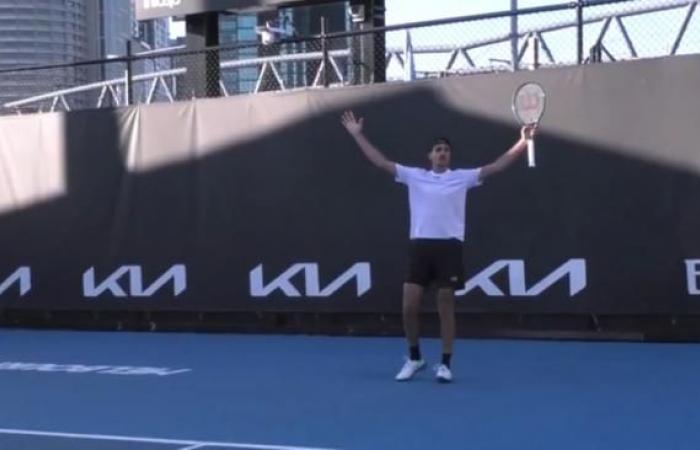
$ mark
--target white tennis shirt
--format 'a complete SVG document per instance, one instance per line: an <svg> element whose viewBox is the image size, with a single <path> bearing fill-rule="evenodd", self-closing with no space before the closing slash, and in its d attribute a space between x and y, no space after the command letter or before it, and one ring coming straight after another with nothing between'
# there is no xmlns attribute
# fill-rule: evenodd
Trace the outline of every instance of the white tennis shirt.
<svg viewBox="0 0 700 450"><path fill-rule="evenodd" d="M481 184L479 180L480 169L465 169L449 170L439 173L420 168L408 167L396 163L396 181L408 186L409 194L410 222L410 239L457 239L464 242L466 231L466 220L465 213L468 190Z"/></svg>

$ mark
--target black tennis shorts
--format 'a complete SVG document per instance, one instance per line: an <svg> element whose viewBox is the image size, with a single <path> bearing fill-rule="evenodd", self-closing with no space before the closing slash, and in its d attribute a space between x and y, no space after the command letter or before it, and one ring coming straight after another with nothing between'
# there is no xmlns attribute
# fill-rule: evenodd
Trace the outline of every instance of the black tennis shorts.
<svg viewBox="0 0 700 450"><path fill-rule="evenodd" d="M405 282L416 284L427 288L433 284L440 289L450 287L456 290L461 288L464 281L463 250L463 243L457 239L414 239L410 241L408 274Z"/></svg>

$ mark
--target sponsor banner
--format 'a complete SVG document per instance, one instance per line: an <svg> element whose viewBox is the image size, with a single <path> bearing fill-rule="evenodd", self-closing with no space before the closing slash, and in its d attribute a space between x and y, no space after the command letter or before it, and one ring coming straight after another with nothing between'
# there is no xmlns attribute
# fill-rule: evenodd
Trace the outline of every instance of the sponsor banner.
<svg viewBox="0 0 700 450"><path fill-rule="evenodd" d="M464 248L465 284L457 291L459 312L569 314L700 314L700 161L697 157L697 118L700 114L700 56L691 56L613 64L426 81L419 84L375 85L354 89L313 90L279 95L244 96L106 110L0 117L0 156L8 174L0 188L0 308L49 310L298 311L320 313L399 313L409 251L408 194L404 186L370 164L338 121L342 112L350 107L363 117L367 136L393 160L414 167L424 166L433 135L448 136L453 143L452 164L455 168L481 167L502 155L520 136L509 109L514 88L532 80L546 87L552 108L538 134L538 167L530 170L524 160L469 192L466 210L467 233ZM655 115L638 114L638 98L674 98L655 104ZM178 8L177 2L158 2L158 7ZM661 73L665 76L640 78L638 73ZM435 301L425 301L425 308L435 308Z"/></svg>
<svg viewBox="0 0 700 450"><path fill-rule="evenodd" d="M70 296L77 300L65 303L79 309L88 307L86 302L91 302L90 308L102 305L104 301L133 300L144 300L155 308L224 309L258 308L272 302L311 309L319 302L330 304L352 301L355 309L371 310L381 304L380 293L389 281L394 285L396 298L402 280L386 280L370 261L353 263L342 272L332 273L322 270L323 264L314 262L294 263L276 272L266 271L264 264L258 264L248 272L245 295L235 297L228 303L192 303L185 299L201 297L197 292L186 292L192 288L187 274L199 271L183 264L174 264L160 272L149 270L154 276L144 278L144 268L140 265L124 265L98 276L95 267L88 268L82 275L81 289ZM509 259L497 260L476 270L455 293L460 303L487 298L508 301L529 300L535 302L555 296L560 306L554 309L564 311L575 305L586 305L595 301L586 293L588 289L598 292L611 291L610 286L589 286L589 270L596 272L583 258L572 258L552 267L538 277L533 276L525 260ZM44 284L33 276L32 267L24 266L16 269L0 281L0 299L27 299L19 305L33 308L32 283ZM686 281L682 289L690 296L700 296L700 259L687 259L677 265L677 278ZM235 284L245 279L239 273L230 272L225 278Z"/></svg>

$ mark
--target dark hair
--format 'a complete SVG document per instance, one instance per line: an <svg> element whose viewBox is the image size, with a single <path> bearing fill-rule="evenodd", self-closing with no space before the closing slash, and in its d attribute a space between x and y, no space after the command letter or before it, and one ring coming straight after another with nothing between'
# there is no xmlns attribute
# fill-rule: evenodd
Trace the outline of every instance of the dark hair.
<svg viewBox="0 0 700 450"><path fill-rule="evenodd" d="M452 148L452 145L450 141L447 137L443 137L441 136L435 138L428 152L432 151L432 147L438 144L445 144L451 148Z"/></svg>

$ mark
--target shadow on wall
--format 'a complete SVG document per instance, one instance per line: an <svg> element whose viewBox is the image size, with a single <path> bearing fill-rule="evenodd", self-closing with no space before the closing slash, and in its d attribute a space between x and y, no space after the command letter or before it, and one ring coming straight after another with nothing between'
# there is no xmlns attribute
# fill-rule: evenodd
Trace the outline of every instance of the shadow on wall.
<svg viewBox="0 0 700 450"><path fill-rule="evenodd" d="M529 285L571 258L586 258L589 284L577 301L570 301L564 280L537 300L508 297L494 299L475 289L460 307L467 311L567 311L646 312L688 309L682 259L700 257L700 214L700 162L696 153L697 131L688 115L700 116L696 89L698 57L413 83L210 100L107 111L92 111L1 119L5 206L0 222L3 255L0 261L0 279L24 265L32 268L32 289L22 298L13 287L3 292L0 303L12 308L227 310L395 311L407 253L408 211L406 190L367 162L338 122L342 111L350 107L365 118L366 135L390 158L407 165L426 165L426 153L435 136L449 136L454 145L453 162L455 167L477 167L495 159L518 139L518 129L509 112L511 92L526 79L535 79L547 88L551 104L538 139L538 169L526 169L525 161L468 195L467 273L474 275L498 259L526 260ZM338 290L336 298L290 298L290 292L309 282L300 273L265 300L250 299L249 272L262 263L268 281L296 263L318 264L322 286L361 260L372 263L372 292L363 300L358 300L351 282ZM149 283L176 263L187 266L188 289L175 298L170 287L146 299L128 294L116 299L107 292L95 299L82 299L81 283L85 271L93 267L100 280L124 265L139 265ZM649 99L670 98L674 101L656 104L657 114L646 113L637 96L646 91ZM667 73L665 79L638 77L640 71ZM508 286L507 272L491 277L500 286ZM10 206L18 196L25 199L21 209ZM39 130L41 139L25 130Z"/></svg>

